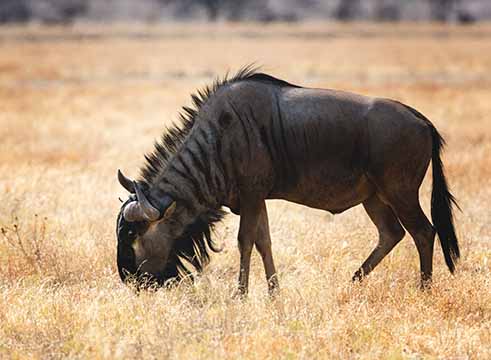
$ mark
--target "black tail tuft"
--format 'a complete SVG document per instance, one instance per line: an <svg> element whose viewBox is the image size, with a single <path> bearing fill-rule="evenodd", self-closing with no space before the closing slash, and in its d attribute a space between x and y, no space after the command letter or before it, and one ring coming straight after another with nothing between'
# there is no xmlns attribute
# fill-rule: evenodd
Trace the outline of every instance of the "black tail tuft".
<svg viewBox="0 0 491 360"><path fill-rule="evenodd" d="M431 200L431 211L432 219L440 240L445 260L450 272L454 273L456 260L460 257L460 252L457 238L454 227L452 208L453 205L460 209L454 197L449 191L440 154L445 144L444 140L433 125L428 121L432 134L432 160L433 186Z"/></svg>

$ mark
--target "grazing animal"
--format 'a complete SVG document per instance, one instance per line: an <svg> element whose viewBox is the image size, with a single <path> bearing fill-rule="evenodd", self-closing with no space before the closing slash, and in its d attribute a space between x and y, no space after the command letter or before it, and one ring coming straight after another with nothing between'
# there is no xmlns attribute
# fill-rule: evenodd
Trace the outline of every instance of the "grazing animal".
<svg viewBox="0 0 491 360"><path fill-rule="evenodd" d="M238 238L240 254L239 293L247 294L251 253L255 245L262 258L270 291L274 293L278 283L272 252L265 199L283 199L336 214L362 203L379 232L379 243L354 275L353 280L362 278L372 271L403 237L406 229L414 239L419 255L422 285L431 281L434 238L438 232L447 266L453 272L459 249L453 223L452 206L455 201L448 189L440 156L444 141L432 123L418 111L397 101L363 96L341 91L300 87L246 67L233 77L217 82L192 96L194 108L184 107L180 126L170 128L156 145L154 152L147 156L140 180L135 182L118 172L119 183L132 194L122 207L117 220L118 251L117 258L119 273L124 282L129 278L151 280L161 285L171 278L179 280L202 270L209 260L209 250L220 251L210 237L211 228L224 217L223 205L241 217ZM420 208L418 191L431 159L433 179L431 206L433 226Z"/></svg>

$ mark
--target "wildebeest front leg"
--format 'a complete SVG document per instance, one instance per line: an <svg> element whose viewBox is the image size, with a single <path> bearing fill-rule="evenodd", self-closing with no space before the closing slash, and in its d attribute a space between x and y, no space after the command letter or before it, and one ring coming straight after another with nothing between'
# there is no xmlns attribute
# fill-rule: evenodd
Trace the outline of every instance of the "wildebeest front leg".
<svg viewBox="0 0 491 360"><path fill-rule="evenodd" d="M275 267L272 253L271 242L268 220L267 210L266 206L265 201L262 201L260 205L260 212L258 220L258 227L257 236L255 242L256 247L262 258L265 270L266 278L268 284L268 288L270 295L274 295L279 286Z"/></svg>
<svg viewBox="0 0 491 360"><path fill-rule="evenodd" d="M266 206L264 200L251 202L250 200L245 203L241 202L241 216L238 240L239 244L240 258L239 287L239 295L244 295L248 292L248 287L250 264L250 260L252 249L255 244L262 257L268 282L269 292L274 292L278 285L275 268L272 255Z"/></svg>
<svg viewBox="0 0 491 360"><path fill-rule="evenodd" d="M248 293L248 288L250 265L251 252L254 244L257 225L257 214L255 214L253 210L249 209L247 210L241 207L241 211L240 224L238 238L238 243L240 255L240 260L238 295L242 296Z"/></svg>

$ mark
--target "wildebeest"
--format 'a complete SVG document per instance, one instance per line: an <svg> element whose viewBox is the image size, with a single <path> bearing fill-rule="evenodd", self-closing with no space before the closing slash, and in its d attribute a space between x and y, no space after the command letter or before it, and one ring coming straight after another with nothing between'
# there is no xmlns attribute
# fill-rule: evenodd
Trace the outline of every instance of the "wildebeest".
<svg viewBox="0 0 491 360"><path fill-rule="evenodd" d="M336 214L362 203L379 232L378 245L353 276L354 280L363 278L382 260L403 237L406 229L414 239L419 254L422 286L431 281L434 237L438 233L447 267L453 272L459 249L453 223L452 204L456 202L448 190L440 154L444 141L430 121L415 109L393 100L363 96L341 91L300 87L247 67L231 78L219 81L192 96L194 108L183 107L182 124L169 129L155 147L155 151L147 156L140 180L135 182L118 172L119 183L132 194L122 207L117 222L118 249L117 258L119 273L124 282L130 277L154 281L161 285L172 279L180 280L202 270L209 260L209 250L219 251L210 236L213 225L223 217L222 206L241 216L238 237L240 254L239 293L247 293L251 252L254 244L262 257L270 292L279 286L272 254L265 199L283 199ZM432 225L421 209L418 192L431 159L433 182L431 201Z"/></svg>

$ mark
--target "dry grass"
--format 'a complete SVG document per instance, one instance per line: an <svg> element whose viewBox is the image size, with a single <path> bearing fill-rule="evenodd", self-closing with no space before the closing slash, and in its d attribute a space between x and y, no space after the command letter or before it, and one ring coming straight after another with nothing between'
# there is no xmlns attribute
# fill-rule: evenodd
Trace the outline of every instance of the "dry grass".
<svg viewBox="0 0 491 360"><path fill-rule="evenodd" d="M388 26L358 25L354 26L312 25L258 27L251 26L173 26L146 28L123 25L111 28L42 29L38 27L2 29L0 52L0 223L6 230L0 239L0 358L7 358L339 358L430 358L479 359L491 358L491 237L489 200L491 196L491 42L489 25L464 29L412 25ZM268 203L275 258L280 271L281 296L273 302L268 299L261 262L256 254L253 259L251 292L248 301L231 300L239 265L236 241L238 218L230 214L217 231L217 238L226 245L223 254L217 255L195 286L137 295L120 283L115 266L115 217L120 204L116 197L126 195L115 180L117 167L135 176L145 153L167 123L176 119L179 106L189 103L188 93L225 71L253 61L266 65L264 69L291 81L313 86L338 88L369 94L396 98L416 107L432 119L449 141L445 159L449 180L464 212L455 214L463 255L456 276L450 276L444 265L439 245L435 256L435 287L425 294L418 290L418 260L414 244L408 236L362 285L352 285L348 280L376 243L376 231L361 207L336 216L280 201ZM427 178L421 192L427 214L430 182Z"/></svg>

